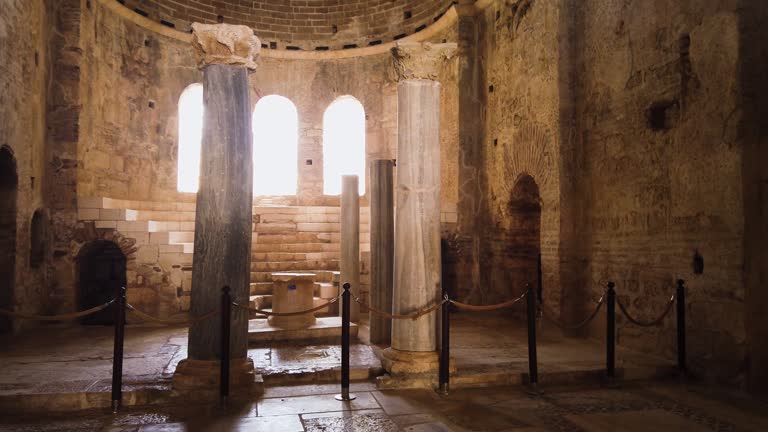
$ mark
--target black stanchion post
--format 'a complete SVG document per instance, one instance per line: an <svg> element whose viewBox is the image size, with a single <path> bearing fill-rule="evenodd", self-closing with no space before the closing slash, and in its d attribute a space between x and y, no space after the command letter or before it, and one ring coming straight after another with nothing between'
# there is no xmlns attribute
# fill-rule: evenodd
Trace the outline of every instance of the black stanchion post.
<svg viewBox="0 0 768 432"><path fill-rule="evenodd" d="M350 381L350 366L349 362L350 350L350 310L351 304L350 283L344 283L342 297L342 342L341 375L341 394L335 396L335 399L341 401L349 401L353 400L357 397L349 393Z"/></svg>
<svg viewBox="0 0 768 432"><path fill-rule="evenodd" d="M447 301L448 297L447 293L444 293L444 298L445 300L442 306L441 340L441 347L439 369L439 388L438 392L442 395L447 395L449 390L450 358L450 302Z"/></svg>
<svg viewBox="0 0 768 432"><path fill-rule="evenodd" d="M542 263L542 257L541 253L538 254L537 269L537 299L540 306L543 302L543 296Z"/></svg>
<svg viewBox="0 0 768 432"><path fill-rule="evenodd" d="M615 305L616 299L615 284L609 281L606 299L607 304L606 341L606 376L610 379L615 378Z"/></svg>
<svg viewBox="0 0 768 432"><path fill-rule="evenodd" d="M528 338L529 373L529 383L534 390L536 389L538 382L537 354L536 337L536 304L537 300L535 291L532 286L528 283L526 296L527 304L527 316Z"/></svg>
<svg viewBox="0 0 768 432"><path fill-rule="evenodd" d="M230 351L231 313L232 299L231 301L230 286L224 286L222 290L221 303L221 346L220 381L220 396L222 401L226 401L229 396L230 378Z"/></svg>
<svg viewBox="0 0 768 432"><path fill-rule="evenodd" d="M112 384L112 406L113 414L117 412L122 402L122 380L123 358L125 320L126 298L126 288L123 286L118 289L115 304L114 342L113 359Z"/></svg>
<svg viewBox="0 0 768 432"><path fill-rule="evenodd" d="M685 289L685 281L681 279L677 281L676 298L677 324L678 362L678 367L681 374L685 374L687 370L686 359L686 334L685 311L686 306Z"/></svg>

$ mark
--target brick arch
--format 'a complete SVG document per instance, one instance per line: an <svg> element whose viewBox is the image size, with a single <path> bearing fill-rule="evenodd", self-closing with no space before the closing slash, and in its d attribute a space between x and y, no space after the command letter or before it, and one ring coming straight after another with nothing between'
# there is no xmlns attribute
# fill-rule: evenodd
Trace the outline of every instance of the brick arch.
<svg viewBox="0 0 768 432"><path fill-rule="evenodd" d="M77 259L81 254L84 247L90 243L101 240L111 241L117 245L125 256L127 261L135 261L137 257L136 239L125 236L117 230L110 228L96 228L94 222L79 222L75 228L75 232L70 253L73 259Z"/></svg>

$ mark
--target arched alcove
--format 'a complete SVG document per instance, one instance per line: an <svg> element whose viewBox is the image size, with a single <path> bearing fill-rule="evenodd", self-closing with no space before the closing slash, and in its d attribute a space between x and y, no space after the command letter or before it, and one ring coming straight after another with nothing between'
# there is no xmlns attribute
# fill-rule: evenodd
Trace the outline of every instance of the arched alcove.
<svg viewBox="0 0 768 432"><path fill-rule="evenodd" d="M512 190L508 207L510 221L507 238L505 258L506 266L511 281L511 285L515 290L513 294L521 294L527 284L531 284L536 289L539 285L539 259L541 251L541 200L538 185L530 175L525 174L518 178Z"/></svg>
<svg viewBox="0 0 768 432"><path fill-rule="evenodd" d="M39 268L44 261L47 242L47 216L44 210L39 209L35 211L31 220L30 229L30 254L29 263L31 268Z"/></svg>
<svg viewBox="0 0 768 432"><path fill-rule="evenodd" d="M204 113L203 84L197 83L187 87L179 98L178 115L177 191L196 193L199 185L201 149Z"/></svg>
<svg viewBox="0 0 768 432"><path fill-rule="evenodd" d="M0 308L13 310L15 284L16 230L18 177L16 163L13 153L8 147L3 146L0 150ZM0 315L0 334L12 331L13 327L12 320Z"/></svg>
<svg viewBox="0 0 768 432"><path fill-rule="evenodd" d="M323 157L324 195L341 195L341 175L357 175L359 180L359 192L362 196L365 192L366 136L365 110L362 104L355 98L351 96L342 96L334 101L325 111L323 119Z"/></svg>
<svg viewBox="0 0 768 432"><path fill-rule="evenodd" d="M81 249L77 259L78 291L78 310L85 310L104 304L116 296L119 288L126 285L126 256L117 244L111 241L97 240L88 244ZM81 323L92 325L109 325L114 323L114 312L112 306L102 311L83 318Z"/></svg>
<svg viewBox="0 0 768 432"><path fill-rule="evenodd" d="M298 111L292 101L280 95L270 95L261 98L254 108L252 120L253 136L253 165L254 169L253 188L254 195L263 196L275 196L296 195L298 183L298 130L299 126Z"/></svg>

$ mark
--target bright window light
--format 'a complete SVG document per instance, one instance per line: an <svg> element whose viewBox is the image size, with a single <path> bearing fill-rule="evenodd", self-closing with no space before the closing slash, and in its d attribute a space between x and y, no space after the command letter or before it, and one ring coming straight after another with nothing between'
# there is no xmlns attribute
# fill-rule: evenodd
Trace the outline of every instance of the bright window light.
<svg viewBox="0 0 768 432"><path fill-rule="evenodd" d="M341 195L341 175L357 175L359 179L359 194L363 195L365 191L365 109L358 100L351 96L343 96L334 101L326 110L323 120L323 153L324 175L324 194L329 195Z"/></svg>
<svg viewBox="0 0 768 432"><path fill-rule="evenodd" d="M252 122L254 142L253 151L254 181L253 185L254 195L295 195L297 191L298 175L298 114L295 105L287 98L277 95L271 95L261 98L254 109Z"/></svg>
<svg viewBox="0 0 768 432"><path fill-rule="evenodd" d="M179 128L177 190L181 192L189 192L196 193L198 189L200 172L200 161L204 111L203 87L200 83L190 85L182 94L179 100L179 116L178 120Z"/></svg>

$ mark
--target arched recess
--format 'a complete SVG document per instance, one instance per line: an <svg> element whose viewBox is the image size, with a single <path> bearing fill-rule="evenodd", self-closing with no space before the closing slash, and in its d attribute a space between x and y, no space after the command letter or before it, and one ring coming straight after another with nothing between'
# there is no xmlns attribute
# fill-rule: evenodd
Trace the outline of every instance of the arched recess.
<svg viewBox="0 0 768 432"><path fill-rule="evenodd" d="M10 148L3 146L0 150L0 308L12 310L14 302L16 254L17 208L18 178L16 160ZM0 315L0 334L12 331L13 327L12 320Z"/></svg>
<svg viewBox="0 0 768 432"><path fill-rule="evenodd" d="M255 106L252 119L253 137L253 165L254 169L253 186L253 194L259 196L275 196L296 195L298 182L298 111L292 101L280 95L269 95L261 98Z"/></svg>
<svg viewBox="0 0 768 432"><path fill-rule="evenodd" d="M529 282L537 290L537 294L541 294L540 272L541 236L541 199L538 185L530 175L524 174L518 178L512 190L508 207L510 219L505 258L507 270L511 279L511 285L515 290L514 294L520 295Z"/></svg>
<svg viewBox="0 0 768 432"><path fill-rule="evenodd" d="M341 96L328 106L324 114L323 121L323 157L324 195L341 195L341 175L357 175L359 179L359 195L365 194L366 136L365 109L357 99L351 96Z"/></svg>
<svg viewBox="0 0 768 432"><path fill-rule="evenodd" d="M196 193L199 185L201 149L204 113L203 84L196 83L187 87L179 98L178 109L178 143L177 166L177 191L186 192Z"/></svg>
<svg viewBox="0 0 768 432"><path fill-rule="evenodd" d="M78 300L78 309L83 311L103 304L114 298L120 288L126 285L126 256L118 245L112 241L96 240L89 243L82 248L77 258ZM82 319L82 324L97 325L109 325L114 323L113 318L114 314L112 306L100 312L88 316Z"/></svg>
<svg viewBox="0 0 768 432"><path fill-rule="evenodd" d="M39 268L44 261L47 243L47 215L43 209L37 209L32 216L30 227L30 253L29 262L31 268Z"/></svg>

